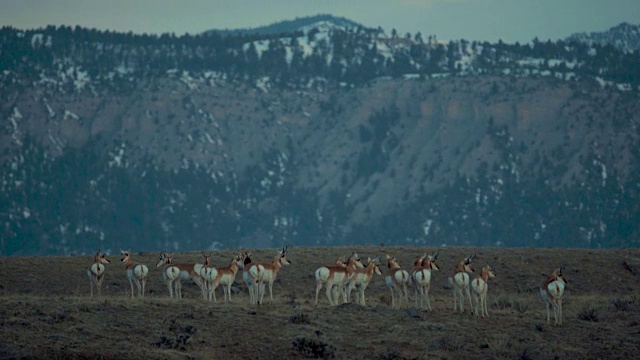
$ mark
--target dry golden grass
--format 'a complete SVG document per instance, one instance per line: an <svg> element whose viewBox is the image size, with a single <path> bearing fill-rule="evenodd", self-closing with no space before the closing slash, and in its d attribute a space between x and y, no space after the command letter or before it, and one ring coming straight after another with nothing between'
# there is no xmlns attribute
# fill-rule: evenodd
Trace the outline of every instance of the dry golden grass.
<svg viewBox="0 0 640 360"><path fill-rule="evenodd" d="M147 298L131 300L129 286L117 255L111 256L100 298L89 298L89 282L86 272L93 256L8 258L0 260L0 358L93 359L144 358L148 359L223 358L273 359L310 357L348 359L467 359L634 358L640 346L640 261L640 250L441 248L438 263L442 270L433 274L430 296L434 312L415 312L406 307L391 310L389 292L382 277L375 276L367 291L367 307L351 304L330 307L323 290L318 307L314 307L315 287L314 271L318 266L333 264L338 256L347 256L354 250L364 257L387 253L396 255L401 266L409 268L415 257L431 249L403 247L336 247L332 248L289 248L292 265L282 269L274 287L274 302L255 307L249 305L246 287L238 273L232 303L222 303L222 289L217 289L218 303L201 301L199 289L188 281L184 282L182 301L171 300L157 267L158 254L134 254L133 260L146 263L150 269ZM478 319L468 311L464 314L452 314L452 295L446 280L449 271L464 255L477 253L476 267L489 263L495 270L497 277L490 280L488 298L490 319ZM558 328L546 323L544 305L537 292L537 285L558 264L565 264L568 283L564 304L564 327ZM213 255L214 264L227 266L234 251L224 251ZM276 252L272 250L253 250L253 260L270 260ZM200 253L178 253L175 259L180 262L198 262ZM409 307L414 306L414 297L411 291Z"/></svg>

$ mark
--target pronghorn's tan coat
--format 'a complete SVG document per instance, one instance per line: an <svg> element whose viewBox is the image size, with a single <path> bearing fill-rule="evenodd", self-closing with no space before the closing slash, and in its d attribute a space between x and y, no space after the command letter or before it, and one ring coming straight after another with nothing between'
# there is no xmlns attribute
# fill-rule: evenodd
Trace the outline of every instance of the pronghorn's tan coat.
<svg viewBox="0 0 640 360"><path fill-rule="evenodd" d="M217 273L218 273L212 284L210 291L215 291L219 284L223 285L224 302L228 302L227 301L231 302L231 287L235 280L236 275L241 265L243 260L241 256L235 256L227 267L216 267ZM215 295L214 298L215 301Z"/></svg>
<svg viewBox="0 0 640 360"><path fill-rule="evenodd" d="M209 301L213 300L217 302L214 290L213 292L213 284L215 280L218 275L218 271L215 267L211 266L211 261L212 253L207 254L202 252L203 259L203 263L201 267L199 272L202 279L203 285L202 289L203 293L203 297L206 301L207 298Z"/></svg>
<svg viewBox="0 0 640 360"><path fill-rule="evenodd" d="M319 293L323 285L326 287L326 294L331 305L337 304L341 291L343 294L344 301L346 302L346 294L345 283L354 275L356 268L365 268L356 252L353 252L344 265L340 263L340 258L337 265L331 266L325 266L318 268L315 272L316 284L316 289L315 306L318 302ZM334 287L337 287L335 301L334 300Z"/></svg>
<svg viewBox="0 0 640 360"><path fill-rule="evenodd" d="M545 301L547 317L547 322L550 323L550 306L552 306L555 320L554 324L557 326L562 326L562 302L567 279L564 276L564 267L560 267L555 269L552 273L548 275L545 281L540 285L540 293L544 301Z"/></svg>
<svg viewBox="0 0 640 360"><path fill-rule="evenodd" d="M477 317L482 316L482 318L489 317L488 314L487 300L486 300L488 289L488 282L489 278L496 277L493 271L489 265L484 266L482 269L480 275L472 281L471 286L475 300L475 312Z"/></svg>
<svg viewBox="0 0 640 360"><path fill-rule="evenodd" d="M414 267L411 272L410 280L414 286L416 307L423 309L432 310L430 303L429 294L432 274L431 273L432 270L439 270L439 268L435 262L437 258L438 254L432 254L428 255L426 254L414 262ZM419 305L418 300L420 300Z"/></svg>
<svg viewBox="0 0 640 360"><path fill-rule="evenodd" d="M254 305L257 304L258 299L259 287L259 282L262 277L262 273L260 272L260 268L257 263L253 263L251 259L251 252L244 251L241 255L242 261L240 267L243 271L243 279L248 289L250 304ZM254 278L251 272L251 268L255 266L257 267L253 270L258 276Z"/></svg>
<svg viewBox="0 0 640 360"><path fill-rule="evenodd" d="M270 301L273 302L273 285L276 278L278 272L282 266L291 264L291 262L286 255L287 248L289 247L285 247L281 250L279 250L278 254L271 263L261 263L262 267L262 278L259 284L259 289L258 287L260 298L259 303L263 303L264 292L264 282L268 283L269 287L270 297Z"/></svg>
<svg viewBox="0 0 640 360"><path fill-rule="evenodd" d="M147 278L149 270L145 264L141 264L133 262L131 258L131 249L125 251L121 249L121 263L124 267L128 279L130 284L131 290L131 297L134 298L134 284L136 285L138 292L138 297L144 297Z"/></svg>
<svg viewBox="0 0 640 360"><path fill-rule="evenodd" d="M97 290L98 296L101 296L101 289L102 283L104 279L105 267L104 265L110 263L110 260L107 259L105 254L104 254L99 250L94 256L94 260L88 269L87 272L90 282L91 297L93 297L93 287L95 286Z"/></svg>
<svg viewBox="0 0 640 360"><path fill-rule="evenodd" d="M367 258L368 263L366 267L361 269L359 268L356 269L352 278L348 281L347 288L347 301L351 301L351 293L354 288L358 287L358 291L359 295L357 301L361 305L366 306L365 295L365 291L368 285L372 279L374 274L383 275L379 267L380 263L380 259L378 258L375 259Z"/></svg>
<svg viewBox="0 0 640 360"><path fill-rule="evenodd" d="M175 294L178 299L182 298L181 287L181 278L191 278L202 291L203 282L199 273L195 271L196 264L190 263L173 263L173 255L162 252L159 261L156 265L158 267L164 266L163 276L169 289L170 297L173 297L174 292L171 287L175 287Z"/></svg>
<svg viewBox="0 0 640 360"><path fill-rule="evenodd" d="M449 276L448 280L453 289L454 312L457 312L457 305L459 304L461 313L464 313L464 300L465 294L469 301L469 306L471 310L473 307L471 300L470 287L470 277L467 272L474 272L471 262L477 256L468 257L459 262L455 267L453 273Z"/></svg>
<svg viewBox="0 0 640 360"><path fill-rule="evenodd" d="M402 298L402 294L404 293L405 304L408 304L408 300L407 285L410 280L409 272L401 268L394 256L387 255L388 272L385 278L385 281L391 292L392 307L395 307L396 301L396 293L398 293L398 306L401 306Z"/></svg>

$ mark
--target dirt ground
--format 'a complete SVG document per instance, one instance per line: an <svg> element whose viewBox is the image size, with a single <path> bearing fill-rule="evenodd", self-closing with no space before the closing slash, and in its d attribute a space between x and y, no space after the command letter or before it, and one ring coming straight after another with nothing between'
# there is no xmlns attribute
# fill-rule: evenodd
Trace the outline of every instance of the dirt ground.
<svg viewBox="0 0 640 360"><path fill-rule="evenodd" d="M236 276L231 303L224 303L221 286L217 291L218 303L203 301L198 286L183 280L183 299L170 299L159 268L155 268L160 253L134 254L133 260L147 264L150 270L146 297L131 299L129 285L117 254L110 254L101 296L91 298L87 270L94 255L59 257L0 257L0 359L290 359L317 358L355 359L624 359L637 357L640 346L640 249L588 250L584 249L494 248L343 247L323 248L301 247L288 249L291 264L280 271L274 287L274 300L259 306L251 305L241 272ZM433 273L430 295L433 312L415 309L413 289L409 293L409 303L393 310L390 305L390 292L381 276L375 276L366 291L367 307L351 303L331 307L323 289L316 308L314 271L321 266L334 264L339 256L348 257L354 250L364 259L386 254L395 255L403 268L410 269L415 257L435 250L439 251L438 264L441 270ZM474 277L486 263L493 267L497 276L489 281L489 319L477 319L466 306L464 314L453 313L452 292L446 278L457 262L476 253ZM564 301L564 326L556 327L546 322L545 306L536 288L557 265L564 265L567 283ZM216 266L226 266L238 250L215 252L212 260ZM277 253L276 249L251 250L255 261L270 261ZM200 262L200 252L174 254L176 262Z"/></svg>

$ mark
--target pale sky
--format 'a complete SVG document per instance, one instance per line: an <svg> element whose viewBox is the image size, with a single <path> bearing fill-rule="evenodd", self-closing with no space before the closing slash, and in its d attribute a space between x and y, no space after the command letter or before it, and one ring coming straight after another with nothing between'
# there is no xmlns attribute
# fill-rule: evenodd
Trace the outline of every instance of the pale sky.
<svg viewBox="0 0 640 360"><path fill-rule="evenodd" d="M400 34L421 32L423 36L436 35L439 40L486 40L494 42L500 39L506 42L530 42L535 36L542 40L563 38L575 32L603 31L622 22L640 24L640 0L275 0L0 0L0 26L11 26L21 29L31 29L54 25L64 25L138 33L157 33L194 34L211 29L251 28L285 20L325 13L348 18L368 27L381 27L389 34L394 27Z"/></svg>

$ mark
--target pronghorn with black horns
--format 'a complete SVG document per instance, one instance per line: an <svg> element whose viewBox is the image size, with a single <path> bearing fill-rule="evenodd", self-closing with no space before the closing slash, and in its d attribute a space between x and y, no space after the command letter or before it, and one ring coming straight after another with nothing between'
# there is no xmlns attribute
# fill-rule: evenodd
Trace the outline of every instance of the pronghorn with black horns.
<svg viewBox="0 0 640 360"><path fill-rule="evenodd" d="M218 271L215 267L211 266L211 262L212 252L207 254L203 252L202 254L203 258L203 263L200 269L200 275L202 279L203 283L203 297L206 301L207 298L209 301L213 300L217 302L215 295L215 291L213 291L213 284L215 280L218 275Z"/></svg>
<svg viewBox="0 0 640 360"><path fill-rule="evenodd" d="M143 264L136 263L131 260L131 251L130 249L126 251L120 249L121 255L121 263L124 267L130 284L131 290L131 297L134 298L134 284L136 285L138 292L138 297L144 297L148 273L149 271L147 266Z"/></svg>
<svg viewBox="0 0 640 360"><path fill-rule="evenodd" d="M182 298L181 297L181 271L178 267L173 264L173 254L169 254L165 252L161 252L159 261L156 265L156 267L163 267L163 278L168 288L170 298L173 298L175 289L175 294L178 299Z"/></svg>
<svg viewBox="0 0 640 360"><path fill-rule="evenodd" d="M488 289L488 282L489 278L496 277L492 269L489 265L482 268L480 275L473 280L471 284L472 291L475 299L475 312L477 317L482 316L482 318L489 317L488 314L487 300L486 300Z"/></svg>
<svg viewBox="0 0 640 360"><path fill-rule="evenodd" d="M430 303L429 294L432 274L431 273L432 270L440 270L435 261L440 253L435 254L426 254L418 259L414 264L414 268L412 270L410 279L414 286L416 307L423 309L432 310ZM418 306L418 298L420 302Z"/></svg>
<svg viewBox="0 0 640 360"><path fill-rule="evenodd" d="M379 265L381 264L380 258L379 256L374 259L368 258L367 259L368 262L364 269L356 269L353 277L348 281L347 288L347 299L350 303L351 299L351 293L354 288L358 287L358 293L359 295L357 301L355 302L363 306L366 306L365 297L365 291L368 285L372 279L374 274L382 275Z"/></svg>
<svg viewBox="0 0 640 360"><path fill-rule="evenodd" d="M476 258L476 255L472 255L462 260L455 266L453 273L449 276L448 280L453 289L454 301L454 312L457 312L457 305L459 304L461 313L464 313L464 295L466 295L469 301L470 310L474 308L471 301L470 286L470 277L468 272L474 272L472 265L472 260Z"/></svg>
<svg viewBox="0 0 640 360"><path fill-rule="evenodd" d="M110 260L107 259L105 254L101 253L101 250L99 250L94 256L93 262L88 269L87 272L90 282L91 293L91 297L93 297L93 287L95 286L97 290L98 296L101 296L101 288L104 277L105 269L105 264L109 264Z"/></svg>
<svg viewBox="0 0 640 360"><path fill-rule="evenodd" d="M253 263L251 259L252 253L245 251L240 254L242 261L240 267L243 271L243 279L248 289L250 304L257 304L259 290L258 279L253 278L250 271L250 268L257 264Z"/></svg>
<svg viewBox="0 0 640 360"><path fill-rule="evenodd" d="M552 273L548 275L545 281L540 285L540 293L544 301L545 301L547 317L547 322L550 323L550 306L552 306L555 320L554 324L557 326L562 326L562 303L564 291L567 282L564 276L564 265L555 269Z"/></svg>
<svg viewBox="0 0 640 360"><path fill-rule="evenodd" d="M391 293L392 308L395 307L396 299L396 291L398 295L398 305L400 308L402 301L402 296L404 293L405 304L408 304L408 300L407 285L410 280L409 272L401 268L396 259L395 256L386 255L387 258L388 272L385 278L385 282L390 289Z"/></svg>
<svg viewBox="0 0 640 360"><path fill-rule="evenodd" d="M337 304L341 291L343 294L344 300L346 303L346 289L344 288L347 281L354 275L357 268L365 268L356 252L353 252L346 262L342 262L340 257L336 265L330 266L322 266L315 271L316 284L316 291L315 304L317 307L319 293L323 285L326 287L326 294L331 305ZM334 291L334 287L336 287L337 291Z"/></svg>
<svg viewBox="0 0 640 360"><path fill-rule="evenodd" d="M286 265L290 265L291 263L287 256L288 245L282 248L275 257L271 263L262 263L262 278L259 282L258 287L260 298L259 303L263 303L263 299L265 290L264 287L265 287L264 282L268 283L269 287L270 297L270 301L273 302L273 285L276 278L278 272L282 266Z"/></svg>
<svg viewBox="0 0 640 360"><path fill-rule="evenodd" d="M218 273L212 284L211 288L209 290L210 292L215 291L219 284L223 285L224 302L228 302L227 301L231 302L231 287L235 280L236 275L239 269L242 265L244 259L239 255L235 255L232 259L228 267L216 267L217 273ZM214 294L214 302L216 300Z"/></svg>

